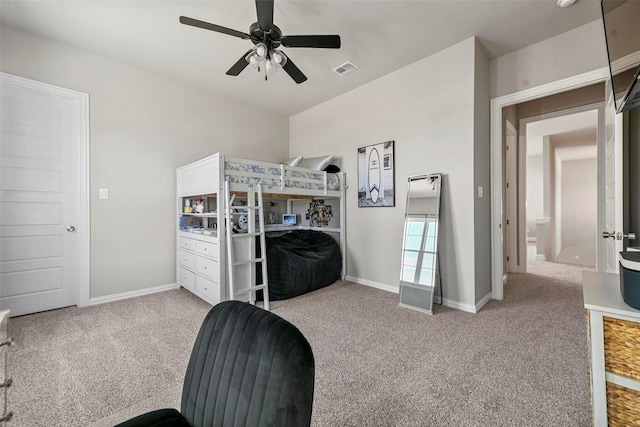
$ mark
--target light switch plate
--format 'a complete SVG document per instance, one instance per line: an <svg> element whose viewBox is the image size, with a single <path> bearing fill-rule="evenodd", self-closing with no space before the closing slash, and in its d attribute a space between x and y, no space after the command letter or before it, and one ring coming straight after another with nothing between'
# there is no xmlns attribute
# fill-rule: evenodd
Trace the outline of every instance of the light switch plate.
<svg viewBox="0 0 640 427"><path fill-rule="evenodd" d="M106 188L100 188L99 191L99 199L108 199L109 197L108 189Z"/></svg>

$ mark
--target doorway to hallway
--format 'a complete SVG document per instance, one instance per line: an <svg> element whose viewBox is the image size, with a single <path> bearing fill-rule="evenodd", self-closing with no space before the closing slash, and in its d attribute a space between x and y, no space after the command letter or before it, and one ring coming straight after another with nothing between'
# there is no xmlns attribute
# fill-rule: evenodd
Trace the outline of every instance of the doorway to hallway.
<svg viewBox="0 0 640 427"><path fill-rule="evenodd" d="M519 222L523 222L519 230L527 237L521 240L527 247L521 249L523 261L521 271L528 271L530 244L535 242L535 250L533 260L585 266L595 268L597 264L598 194L598 141L599 111L598 106L588 106L537 117L522 119L520 125L522 148L525 152L525 159L520 177L524 182L525 195L519 195L520 205L524 201L525 218L519 218Z"/></svg>

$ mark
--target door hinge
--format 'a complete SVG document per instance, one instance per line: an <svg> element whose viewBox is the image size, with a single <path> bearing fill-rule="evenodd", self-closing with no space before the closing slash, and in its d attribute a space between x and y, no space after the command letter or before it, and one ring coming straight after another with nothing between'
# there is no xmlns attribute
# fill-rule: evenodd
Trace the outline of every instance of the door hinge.
<svg viewBox="0 0 640 427"><path fill-rule="evenodd" d="M507 263L509 260L509 256L506 257Z"/></svg>
<svg viewBox="0 0 640 427"><path fill-rule="evenodd" d="M509 188L509 184L508 181L506 184L506 188Z"/></svg>
<svg viewBox="0 0 640 427"><path fill-rule="evenodd" d="M509 225L509 221L507 218L506 223L508 225Z"/></svg>

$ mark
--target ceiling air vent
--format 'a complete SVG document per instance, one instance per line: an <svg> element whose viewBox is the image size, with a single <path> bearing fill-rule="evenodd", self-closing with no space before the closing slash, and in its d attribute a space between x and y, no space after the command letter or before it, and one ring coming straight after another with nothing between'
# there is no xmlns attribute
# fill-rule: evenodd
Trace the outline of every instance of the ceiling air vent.
<svg viewBox="0 0 640 427"><path fill-rule="evenodd" d="M333 69L333 71L337 73L338 75L342 76L349 73L350 72L356 70L358 67L356 65L349 61L348 61Z"/></svg>

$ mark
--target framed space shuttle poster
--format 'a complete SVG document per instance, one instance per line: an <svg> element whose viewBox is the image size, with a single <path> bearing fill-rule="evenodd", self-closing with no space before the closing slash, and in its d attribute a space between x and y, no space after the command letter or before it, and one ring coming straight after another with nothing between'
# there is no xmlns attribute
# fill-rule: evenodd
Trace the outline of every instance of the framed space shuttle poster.
<svg viewBox="0 0 640 427"><path fill-rule="evenodd" d="M394 150L394 140L382 143L358 148L358 207L395 206Z"/></svg>

